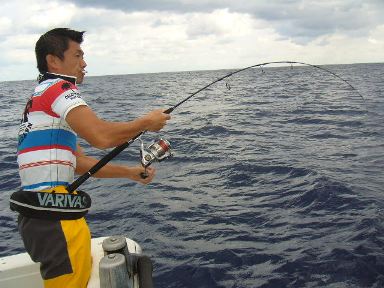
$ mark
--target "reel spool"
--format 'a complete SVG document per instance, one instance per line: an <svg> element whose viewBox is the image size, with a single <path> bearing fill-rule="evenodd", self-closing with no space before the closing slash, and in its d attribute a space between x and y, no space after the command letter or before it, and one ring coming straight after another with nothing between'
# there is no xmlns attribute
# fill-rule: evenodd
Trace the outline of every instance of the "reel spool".
<svg viewBox="0 0 384 288"><path fill-rule="evenodd" d="M147 147L145 147L143 142L140 138L141 143L140 152L141 163L144 168L146 168L152 164L154 162L160 162L172 156L173 156L170 143L166 140L162 138L159 139L153 142ZM140 173L142 178L146 178L148 176L145 171L144 173Z"/></svg>

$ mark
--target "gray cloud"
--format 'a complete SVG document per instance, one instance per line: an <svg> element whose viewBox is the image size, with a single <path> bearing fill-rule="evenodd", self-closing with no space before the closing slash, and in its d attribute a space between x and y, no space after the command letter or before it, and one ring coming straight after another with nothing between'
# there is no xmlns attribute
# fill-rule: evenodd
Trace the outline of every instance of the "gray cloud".
<svg viewBox="0 0 384 288"><path fill-rule="evenodd" d="M227 1L204 1L198 0L194 1L186 0L145 0L147 1L139 0L132 0L128 1L124 0L114 0L110 1L100 0L68 0L65 2L70 2L75 4L81 7L96 7L109 9L113 9L125 11L170 11L182 13L191 12L207 12L220 8L227 6Z"/></svg>
<svg viewBox="0 0 384 288"><path fill-rule="evenodd" d="M125 11L125 12L142 11L168 11L176 13L205 12L211 12L216 9L227 9L231 12L247 13L258 19L267 21L272 28L280 34L282 38L286 38L298 43L306 43L320 36L338 32L352 36L357 36L367 34L373 27L384 23L382 15L384 15L384 1L380 0L327 0L323 1L313 0L279 0L275 1L265 0L260 1L238 0L236 1L230 0L132 0L128 1L124 0L97 0L93 1L87 0L64 0L82 7L95 7Z"/></svg>

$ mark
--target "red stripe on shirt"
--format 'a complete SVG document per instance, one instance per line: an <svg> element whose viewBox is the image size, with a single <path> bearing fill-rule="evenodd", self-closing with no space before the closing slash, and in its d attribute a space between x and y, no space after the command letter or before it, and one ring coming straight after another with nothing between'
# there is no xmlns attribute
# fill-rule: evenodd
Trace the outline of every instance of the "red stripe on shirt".
<svg viewBox="0 0 384 288"><path fill-rule="evenodd" d="M61 145L46 145L42 146L38 146L25 149L18 151L18 155L29 152L44 150L55 149L65 150L69 151L73 154L75 155L75 151L73 151L70 147Z"/></svg>
<svg viewBox="0 0 384 288"><path fill-rule="evenodd" d="M53 112L51 108L52 107L47 107L43 104L44 102L43 95L41 96L37 96L33 97L32 107L29 110L29 112L43 112L51 116L56 118L60 118L60 116Z"/></svg>
<svg viewBox="0 0 384 288"><path fill-rule="evenodd" d="M70 167L74 168L73 163L69 161L53 160L49 161L41 161L25 164L20 166L19 169L19 170L23 170L23 169L36 167L49 165L53 164L57 164L66 166L70 166Z"/></svg>
<svg viewBox="0 0 384 288"><path fill-rule="evenodd" d="M55 100L59 97L66 91L70 89L73 90L77 90L77 87L71 83L63 80L62 80L58 82L49 87L42 95L33 97L33 103L31 109L28 111L33 112L41 111L53 117L60 118L60 116L54 112L52 110L52 105ZM68 83L69 87L62 88L64 83Z"/></svg>

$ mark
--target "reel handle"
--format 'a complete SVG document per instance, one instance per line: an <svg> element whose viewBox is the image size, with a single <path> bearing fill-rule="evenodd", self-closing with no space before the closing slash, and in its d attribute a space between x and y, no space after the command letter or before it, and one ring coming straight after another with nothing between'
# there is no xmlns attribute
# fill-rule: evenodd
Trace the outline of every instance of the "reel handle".
<svg viewBox="0 0 384 288"><path fill-rule="evenodd" d="M140 176L142 179L146 179L148 176L149 175L145 172L141 172L140 175Z"/></svg>

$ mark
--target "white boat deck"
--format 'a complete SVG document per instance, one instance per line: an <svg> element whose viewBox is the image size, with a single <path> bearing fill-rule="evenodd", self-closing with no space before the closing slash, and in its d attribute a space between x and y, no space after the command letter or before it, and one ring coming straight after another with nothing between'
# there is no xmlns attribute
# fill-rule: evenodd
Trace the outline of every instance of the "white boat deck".
<svg viewBox="0 0 384 288"><path fill-rule="evenodd" d="M0 287L9 288L31 287L32 288L43 288L43 281L40 275L39 266L41 264L33 262L27 253L20 253L22 254L13 255L0 258ZM99 275L99 261L104 256L104 252L102 248L102 241L108 237L102 237L98 238L93 238L91 244L93 264L92 267L91 277L87 287L90 288L100 288ZM140 254L142 253L141 247L134 241L128 238L126 238L129 252Z"/></svg>

